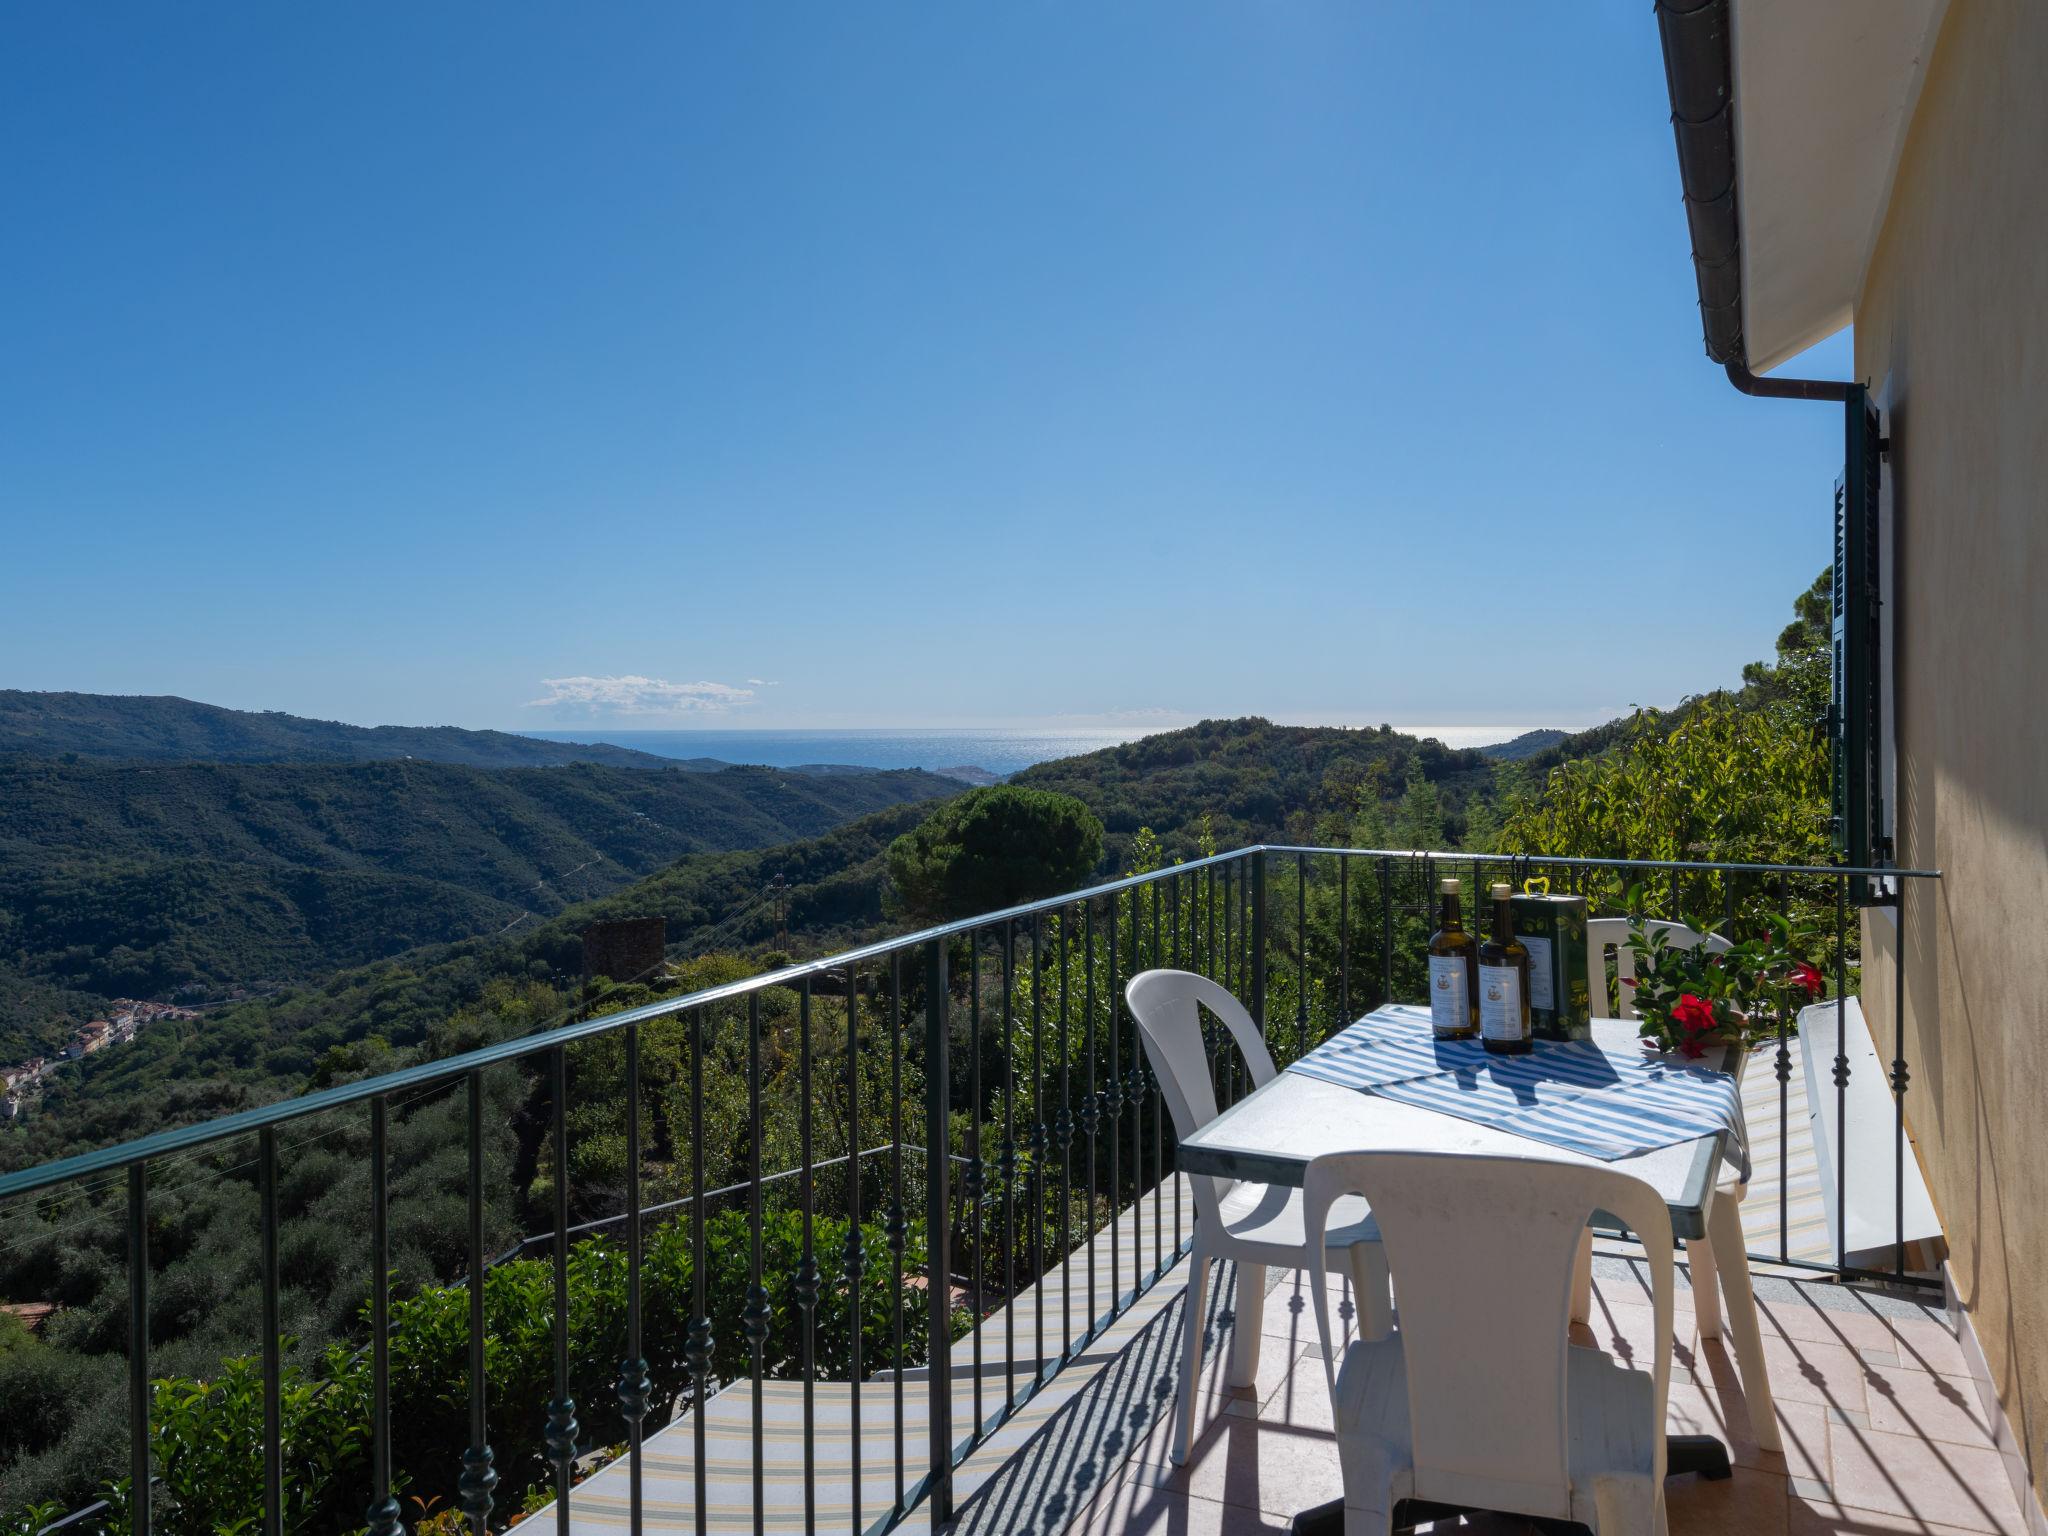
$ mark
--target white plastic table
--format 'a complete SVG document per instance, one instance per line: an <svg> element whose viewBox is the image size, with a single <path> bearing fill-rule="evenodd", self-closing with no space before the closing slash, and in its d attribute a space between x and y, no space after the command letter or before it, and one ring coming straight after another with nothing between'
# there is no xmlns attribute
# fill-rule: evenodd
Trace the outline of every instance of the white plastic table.
<svg viewBox="0 0 2048 1536"><path fill-rule="evenodd" d="M1300 1188L1309 1162L1324 1153L1359 1150L1414 1150L1447 1153L1538 1155L1555 1160L1592 1163L1600 1160L1481 1124L1285 1070L1179 1143L1178 1165L1185 1172ZM1642 1179L1666 1200L1676 1238L1707 1240L1727 1303L1726 1319L1759 1448L1778 1452L1780 1445L1736 1200L1716 1195L1727 1135L1718 1133L1606 1163ZM1727 1466L1725 1449L1709 1437L1672 1437L1672 1470L1720 1471ZM1634 1021L1595 1019L1594 1039L1609 1049L1638 1050ZM1739 1071L1738 1053L1725 1047L1701 1057L1700 1066ZM1710 1326L1716 1310L1703 1300L1695 1305L1703 1327ZM1706 1454L1706 1444L1720 1450L1718 1461Z"/></svg>

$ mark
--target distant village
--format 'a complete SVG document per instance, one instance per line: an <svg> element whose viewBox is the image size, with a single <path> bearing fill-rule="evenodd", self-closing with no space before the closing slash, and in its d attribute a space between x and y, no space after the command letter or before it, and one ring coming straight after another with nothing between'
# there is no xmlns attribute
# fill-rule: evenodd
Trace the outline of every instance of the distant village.
<svg viewBox="0 0 2048 1536"><path fill-rule="evenodd" d="M36 1057L17 1065L0 1067L0 1122L11 1122L23 1116L39 1091L44 1079L68 1062L81 1060L108 1047L132 1041L142 1028L157 1021L171 1019L196 1019L201 1015L195 1010L162 1003L131 999L116 999L106 1018L89 1021L74 1033L58 1055Z"/></svg>

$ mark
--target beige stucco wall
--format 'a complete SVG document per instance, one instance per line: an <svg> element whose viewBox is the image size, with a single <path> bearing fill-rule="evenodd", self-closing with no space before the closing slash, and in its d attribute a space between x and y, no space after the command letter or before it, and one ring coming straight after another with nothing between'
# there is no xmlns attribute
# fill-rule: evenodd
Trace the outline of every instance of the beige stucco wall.
<svg viewBox="0 0 2048 1536"><path fill-rule="evenodd" d="M1955 1288L1969 1310L2036 1488L2048 1486L2048 975L2041 939L2048 902L2048 4L2041 0L1953 0L1932 57L1856 316L1856 372L1876 388L1890 378L1893 488L1899 529L1896 664L1901 862L1943 869L1940 887L1909 895L1904 917L1910 1121L1950 1244ZM1867 918L1866 1010L1872 1019L1891 1019L1891 917Z"/></svg>

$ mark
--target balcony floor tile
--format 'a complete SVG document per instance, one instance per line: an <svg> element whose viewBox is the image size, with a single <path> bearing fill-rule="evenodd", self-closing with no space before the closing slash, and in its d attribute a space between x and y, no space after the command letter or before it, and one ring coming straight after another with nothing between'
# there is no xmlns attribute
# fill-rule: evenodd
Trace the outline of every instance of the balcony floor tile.
<svg viewBox="0 0 2048 1536"><path fill-rule="evenodd" d="M1667 1514L1671 1536L1786 1536L1789 1517L1789 1481L1781 1474L1737 1466L1731 1479L1711 1482L1689 1477L1671 1480L1666 1486Z"/></svg>
<svg viewBox="0 0 2048 1536"><path fill-rule="evenodd" d="M1867 1384L1870 1427L1884 1432L1914 1434L1933 1440L1969 1446L1990 1446L1993 1440L1974 1383L1967 1378L1943 1376L1917 1370L1879 1366Z"/></svg>
<svg viewBox="0 0 2048 1536"><path fill-rule="evenodd" d="M1909 1435L1841 1427L1830 1438L1832 1475L1828 1482L1833 1498L1844 1506L1976 1531L2022 1536L2024 1529L2001 1456L1988 1445L1960 1446Z"/></svg>
<svg viewBox="0 0 2048 1536"><path fill-rule="evenodd" d="M1879 1364L1896 1365L1896 1357L1877 1352L1853 1350L1833 1344L1766 1337L1764 1342L1766 1362L1773 1394L1779 1400L1810 1403L1847 1412L1863 1412L1866 1408L1866 1386Z"/></svg>
<svg viewBox="0 0 2048 1536"><path fill-rule="evenodd" d="M1808 1498L1795 1490L1790 1506L1789 1536L1964 1536L1968 1528L1928 1522L1915 1516L1904 1516L1840 1505L1827 1498Z"/></svg>
<svg viewBox="0 0 2048 1536"><path fill-rule="evenodd" d="M1891 1347L1902 1367L1949 1376L1968 1377L1970 1368L1961 1345L1943 1323L1929 1319L1895 1319L1892 1324L1894 1338Z"/></svg>
<svg viewBox="0 0 2048 1536"><path fill-rule="evenodd" d="M1954 1340L1927 1309L1826 1284L1758 1281L1783 1454L1761 1451L1726 1341L1697 1339L1689 1291L1680 1289L1669 1422L1672 1431L1713 1433L1729 1444L1736 1475L1723 1483L1678 1476L1666 1488L1671 1533L1788 1536L1992 1533L2023 1530L2002 1459L1991 1444ZM1279 1536L1297 1511L1342 1494L1327 1391L1303 1284L1293 1275L1270 1275L1257 1383L1243 1390L1225 1387L1234 1271L1218 1265L1199 1389L1195 1454L1186 1468L1170 1466L1171 1408L1179 1355L1180 1269L1082 1352L1080 1372L995 1436L955 1474L962 1498L950 1536L1117 1536ZM1607 1253L1596 1259L1595 1304L1587 1339L1630 1359L1647 1349L1650 1316L1643 1264ZM688 1470L688 1416L650 1442L672 1480ZM1481 1515L1433 1527L1478 1536L1526 1536L1533 1528L1518 1519ZM574 1499L577 1536L619 1528L588 1485ZM752 1530L744 1486L729 1484L712 1528ZM881 1444L892 1427L885 1384L875 1381L869 1444ZM905 1407L913 1450L925 1436L918 1382L908 1381ZM769 1528L795 1529L802 1511L778 1495ZM649 1530L689 1531L695 1524L680 1504ZM1052 1306L1074 1329L1086 1325L1086 1298ZM1019 1296L1019 1331L1036 1335L1036 1295ZM956 1429L964 1430L966 1375L956 1380ZM902 1529L928 1531L928 1513L916 1511ZM987 1323L988 1341L1006 1337L1000 1315Z"/></svg>

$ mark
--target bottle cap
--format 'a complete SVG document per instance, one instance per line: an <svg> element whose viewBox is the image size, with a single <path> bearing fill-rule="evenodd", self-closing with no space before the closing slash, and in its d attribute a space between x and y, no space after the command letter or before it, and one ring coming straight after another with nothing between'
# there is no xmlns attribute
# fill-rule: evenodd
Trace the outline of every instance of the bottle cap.
<svg viewBox="0 0 2048 1536"><path fill-rule="evenodd" d="M1496 882L1491 885L1491 895L1493 900L1501 900L1510 899L1512 892L1510 884L1503 882Z"/></svg>
<svg viewBox="0 0 2048 1536"><path fill-rule="evenodd" d="M1439 880L1439 894L1444 895L1459 895L1461 888L1461 881L1455 877L1444 877Z"/></svg>

